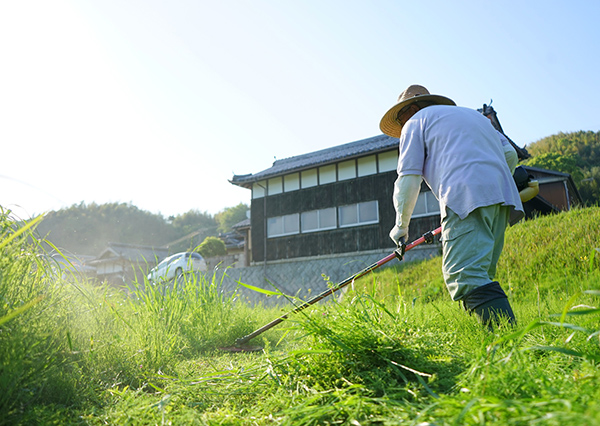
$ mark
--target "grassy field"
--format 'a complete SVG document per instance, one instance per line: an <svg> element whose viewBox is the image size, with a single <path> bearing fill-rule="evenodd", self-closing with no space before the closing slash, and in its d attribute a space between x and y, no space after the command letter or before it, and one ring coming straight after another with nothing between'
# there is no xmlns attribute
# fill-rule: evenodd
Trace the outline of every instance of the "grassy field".
<svg viewBox="0 0 600 426"><path fill-rule="evenodd" d="M0 424L149 425L523 425L600 425L600 251L600 207L577 210L521 223L508 230L498 278L509 297L518 320L516 328L503 327L491 334L449 298L441 278L440 259L395 265L364 277L340 301L324 300L251 341L265 349L254 353L231 353L218 350L292 309L285 299L278 308L249 307L232 294L224 293L216 279L184 279L167 289L140 281L129 284L129 295L114 287L100 287L64 273L43 254L40 241L35 238L35 221L16 224L0 211Z"/></svg>

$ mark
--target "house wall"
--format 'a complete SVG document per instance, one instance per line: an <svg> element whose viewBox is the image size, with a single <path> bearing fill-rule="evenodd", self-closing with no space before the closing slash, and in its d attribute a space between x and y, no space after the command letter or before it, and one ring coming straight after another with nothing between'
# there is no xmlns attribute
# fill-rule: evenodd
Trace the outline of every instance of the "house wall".
<svg viewBox="0 0 600 426"><path fill-rule="evenodd" d="M525 166L525 168L534 179L539 181L540 187L539 196L552 205L557 210L567 211L574 206L582 203L576 187L570 176L566 174L544 169L534 168Z"/></svg>
<svg viewBox="0 0 600 426"><path fill-rule="evenodd" d="M111 263L107 262L99 264L96 269L97 275L105 275L118 273L122 273L124 269L123 268L123 260L117 260Z"/></svg>
<svg viewBox="0 0 600 426"><path fill-rule="evenodd" d="M570 208L569 201L567 195L567 191L566 186L564 181L558 181L540 185L540 190L539 195L552 204L560 210L567 210Z"/></svg>
<svg viewBox="0 0 600 426"><path fill-rule="evenodd" d="M265 261L265 250L267 260L286 259L301 257L360 251L377 249L390 246L389 238L384 230L392 228L395 218L392 202L393 183L396 177L395 171L352 179L264 197L253 199L251 203L252 239L252 253L254 262ZM378 199L379 224L374 224L343 228L271 238L266 238L266 227L265 218L346 205Z"/></svg>
<svg viewBox="0 0 600 426"><path fill-rule="evenodd" d="M388 234L395 222L395 212L392 200L394 182L397 177L396 170L334 183L253 199L251 203L252 215L252 259L254 263L259 262L267 261L313 256L360 252L373 250L394 248ZM378 200L379 223L362 225L270 238L265 238L265 208L266 218L363 202ZM416 239L424 233L438 227L440 223L440 215L436 215L415 219L411 223L410 236Z"/></svg>

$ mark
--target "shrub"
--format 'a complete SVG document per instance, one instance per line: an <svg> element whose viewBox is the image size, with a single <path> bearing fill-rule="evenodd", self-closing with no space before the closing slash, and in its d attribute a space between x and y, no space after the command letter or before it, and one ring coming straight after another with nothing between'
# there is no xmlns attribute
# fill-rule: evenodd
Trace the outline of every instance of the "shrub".
<svg viewBox="0 0 600 426"><path fill-rule="evenodd" d="M209 236L200 244L197 251L204 257L206 258L226 255L226 250L224 242L220 239L216 237Z"/></svg>

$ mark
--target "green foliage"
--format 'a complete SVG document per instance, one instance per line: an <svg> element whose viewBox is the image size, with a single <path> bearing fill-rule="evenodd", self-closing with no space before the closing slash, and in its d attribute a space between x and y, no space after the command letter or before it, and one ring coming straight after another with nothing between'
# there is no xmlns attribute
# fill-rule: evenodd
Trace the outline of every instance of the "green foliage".
<svg viewBox="0 0 600 426"><path fill-rule="evenodd" d="M246 219L247 217L246 215L249 208L246 204L241 203L236 206L225 209L217 214L215 218L218 224L218 232L231 232L232 226Z"/></svg>
<svg viewBox="0 0 600 426"><path fill-rule="evenodd" d="M81 203L65 209L49 212L38 227L38 231L41 236L46 238L59 248L73 253L97 255L107 247L108 242L113 242L159 246L177 238L179 234L160 216L142 210L130 204L120 203L112 203L99 205L94 203L88 205Z"/></svg>
<svg viewBox="0 0 600 426"><path fill-rule="evenodd" d="M206 237L216 235L217 221L210 214L193 210L166 220L163 216L144 211L130 204L121 203L91 204L80 203L65 209L49 212L37 229L39 234L64 252L87 255L97 255L106 248L109 242L123 243L158 247L166 245L173 251L184 251L196 245Z"/></svg>
<svg viewBox="0 0 600 426"><path fill-rule="evenodd" d="M598 158L600 158L600 132L586 131L577 131L579 132L565 133L561 132L555 135L549 136L539 140L527 146L528 151L534 156L540 155L545 153L554 152L563 155L570 155L577 154L584 165L589 166L597 163Z"/></svg>
<svg viewBox="0 0 600 426"><path fill-rule="evenodd" d="M200 232L199 239L202 240L207 236L216 234L217 222L213 216L206 212L200 212L195 210L191 210L188 212L171 218L171 223L177 232L177 234L183 236L195 232Z"/></svg>
<svg viewBox="0 0 600 426"><path fill-rule="evenodd" d="M216 256L222 256L226 255L226 247L224 242L220 239L216 237L207 237L199 246L197 250L203 257L208 258Z"/></svg>
<svg viewBox="0 0 600 426"><path fill-rule="evenodd" d="M41 401L72 403L76 398L73 386L78 379L70 375L68 357L65 352L66 342L64 333L68 328L68 315L49 308L61 303L61 283L56 267L44 253L40 244L33 236L35 225L40 218L32 220L28 223L15 223L0 207L0 390L0 425L5 421L6 415L23 406Z"/></svg>
<svg viewBox="0 0 600 426"><path fill-rule="evenodd" d="M583 175L579 185L579 191L581 196L583 200L585 200L590 204L598 204L600 200L600 166L594 166L590 168L583 169L582 173Z"/></svg>
<svg viewBox="0 0 600 426"><path fill-rule="evenodd" d="M550 152L533 157L523 162L524 165L548 169L570 174L575 182L580 182L583 176L583 174L577 164L577 158L576 154L562 155L555 152Z"/></svg>
<svg viewBox="0 0 600 426"><path fill-rule="evenodd" d="M181 279L156 285L144 281L128 283L127 289L93 287L82 281L68 283L48 260L27 224L14 223L4 215L0 219L0 419L0 424L86 424L321 425L386 425L399 424L476 425L538 424L567 426L600 424L600 338L600 228L600 208L594 207L522 222L508 230L498 278L508 293L518 321L516 328L501 327L491 333L449 299L441 278L439 257L422 262L404 263L365 276L349 287L341 301L331 298L287 318L285 322L261 335L254 343L266 345L261 353L233 353L217 351L282 314L281 307L269 308L241 303L235 291L226 291L215 278L185 274Z"/></svg>
<svg viewBox="0 0 600 426"><path fill-rule="evenodd" d="M528 151L534 156L523 164L551 169L571 174L583 200L588 205L596 205L600 200L600 132L586 131L580 131L571 133L561 133L544 138L527 146Z"/></svg>
<svg viewBox="0 0 600 426"><path fill-rule="evenodd" d="M166 219L161 215L148 212L126 203L111 203L99 205L94 203L87 205L83 202L65 209L49 212L37 228L39 234L61 250L70 253L90 255L98 255L111 242L153 246L158 247L168 245L172 251L184 251L210 236L216 236L218 232L231 232L231 226L245 219L248 206L242 203L226 209L214 216L208 213L194 210Z"/></svg>
<svg viewBox="0 0 600 426"><path fill-rule="evenodd" d="M173 367L187 358L232 342L241 334L249 332L255 325L250 318L251 308L240 303L235 292L225 291L220 282L201 275L187 274L177 281L156 285L144 281L128 283L128 288L98 287L81 280L74 282L62 280L63 271L44 253L42 242L32 233L36 222L16 223L0 207L0 387L0 424L38 424L55 423L51 419L60 419L59 424L69 423L68 416L81 417L81 412L73 414L71 409L83 409L88 404L102 404L106 395L117 395L129 388L142 392L156 389L149 384L149 377L163 377L176 371Z"/></svg>

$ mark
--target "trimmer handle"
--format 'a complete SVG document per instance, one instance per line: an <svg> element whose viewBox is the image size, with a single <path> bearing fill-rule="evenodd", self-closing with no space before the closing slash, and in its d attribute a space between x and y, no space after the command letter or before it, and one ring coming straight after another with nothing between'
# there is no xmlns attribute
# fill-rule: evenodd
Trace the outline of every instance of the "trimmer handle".
<svg viewBox="0 0 600 426"><path fill-rule="evenodd" d="M393 252L399 260L402 260L406 250L406 245L405 238L403 235L399 240L397 245L397 249Z"/></svg>
<svg viewBox="0 0 600 426"><path fill-rule="evenodd" d="M361 271L347 278L333 287L316 296L287 313L249 334L236 340L235 344L238 348L245 344L250 340L266 331L287 319L290 314L299 312L311 305L339 290L357 279L378 268L397 257L402 260L404 253L425 242L431 244L434 240L434 236L440 234L442 229L441 226L436 229L428 232L418 239L407 245L402 237L398 249L393 253L365 268ZM224 350L230 350L230 348Z"/></svg>

